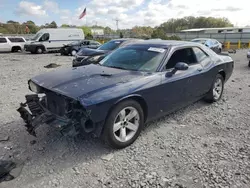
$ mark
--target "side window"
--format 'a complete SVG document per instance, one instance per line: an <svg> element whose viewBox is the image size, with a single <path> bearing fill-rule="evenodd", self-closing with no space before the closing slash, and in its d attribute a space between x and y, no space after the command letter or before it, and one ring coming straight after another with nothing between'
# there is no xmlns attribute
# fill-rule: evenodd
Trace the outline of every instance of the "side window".
<svg viewBox="0 0 250 188"><path fill-rule="evenodd" d="M25 42L23 38L18 38L18 42Z"/></svg>
<svg viewBox="0 0 250 188"><path fill-rule="evenodd" d="M41 41L48 41L49 39L49 33L44 33L40 39L38 40Z"/></svg>
<svg viewBox="0 0 250 188"><path fill-rule="evenodd" d="M89 41L85 41L84 40L83 45L89 45Z"/></svg>
<svg viewBox="0 0 250 188"><path fill-rule="evenodd" d="M0 38L0 43L7 43L7 40L4 38Z"/></svg>
<svg viewBox="0 0 250 188"><path fill-rule="evenodd" d="M204 43L209 47L213 46L213 42L210 40L208 40Z"/></svg>
<svg viewBox="0 0 250 188"><path fill-rule="evenodd" d="M198 62L202 62L204 59L208 58L208 55L203 51L199 48L195 47L194 46L193 50L196 56L196 58Z"/></svg>
<svg viewBox="0 0 250 188"><path fill-rule="evenodd" d="M216 46L218 43L218 41L214 40L213 41L213 42Z"/></svg>
<svg viewBox="0 0 250 188"><path fill-rule="evenodd" d="M15 42L13 43L18 42L18 43L21 42L26 42L22 39L24 38L9 38L11 37L7 38L12 42Z"/></svg>
<svg viewBox="0 0 250 188"><path fill-rule="evenodd" d="M166 69L170 69L175 67L175 65L179 62L183 62L189 64L187 65L191 65L197 63L197 61L196 56L195 56L193 51L192 48L183 48L185 49L176 50L172 55L168 61L166 65Z"/></svg>
<svg viewBox="0 0 250 188"><path fill-rule="evenodd" d="M91 40L90 45L98 45L96 42L92 41Z"/></svg>
<svg viewBox="0 0 250 188"><path fill-rule="evenodd" d="M8 41L15 42L16 42L15 38L9 38L11 37L7 38L10 40Z"/></svg>

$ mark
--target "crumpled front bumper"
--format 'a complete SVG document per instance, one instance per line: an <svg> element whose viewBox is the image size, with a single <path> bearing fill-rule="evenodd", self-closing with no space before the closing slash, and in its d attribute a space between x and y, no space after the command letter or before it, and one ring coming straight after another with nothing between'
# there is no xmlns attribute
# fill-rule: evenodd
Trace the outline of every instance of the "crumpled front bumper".
<svg viewBox="0 0 250 188"><path fill-rule="evenodd" d="M61 133L65 135L65 134L74 136L75 135L79 133L74 125L74 123L71 119L64 117L57 116L57 115L52 113L44 107L44 101L39 98L37 94L34 94L30 95L25 95L26 101L25 103L21 103L19 108L17 110L20 114L21 117L24 121L26 123L25 126L27 129L28 133L36 137L36 133L35 131L40 125L44 124L48 124L58 129Z"/></svg>
<svg viewBox="0 0 250 188"><path fill-rule="evenodd" d="M60 49L60 53L65 55L69 55L70 53L69 47L63 47Z"/></svg>

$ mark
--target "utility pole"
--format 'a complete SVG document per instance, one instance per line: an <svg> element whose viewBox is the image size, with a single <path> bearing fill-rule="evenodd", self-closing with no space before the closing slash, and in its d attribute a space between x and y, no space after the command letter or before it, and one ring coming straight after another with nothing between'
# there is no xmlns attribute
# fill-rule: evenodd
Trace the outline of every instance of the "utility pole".
<svg viewBox="0 0 250 188"><path fill-rule="evenodd" d="M118 25L120 20L116 18L117 19L114 19L116 23L117 29L118 32Z"/></svg>

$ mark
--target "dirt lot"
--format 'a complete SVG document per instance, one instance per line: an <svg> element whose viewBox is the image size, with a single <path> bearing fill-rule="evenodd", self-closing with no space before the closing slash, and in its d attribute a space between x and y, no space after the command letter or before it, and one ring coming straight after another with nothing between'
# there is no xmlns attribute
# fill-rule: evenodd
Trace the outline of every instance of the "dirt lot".
<svg viewBox="0 0 250 188"><path fill-rule="evenodd" d="M78 138L74 139L61 136L58 132L47 126L39 127L37 139L27 134L23 125L24 124L16 110L20 102L24 101L24 95L29 92L26 81L31 77L45 71L52 71L43 67L49 63L55 63L63 65L53 70L71 65L71 57L63 57L52 54L35 55L18 53L14 54L0 54L0 124L1 128L0 134L9 136L9 141L0 142L0 159L19 159L25 162L21 175L12 181L0 183L1 188L27 188L36 187L43 188L53 187L76 188L85 187L171 187L182 188L221 187L240 188L249 187L250 183L250 92L250 70L247 66L246 51L238 51L237 54L231 54L235 61L235 69L231 78L226 84L223 98L220 102L210 105L201 101L178 112L149 124L135 143L126 149L115 151L103 145L100 140L91 138ZM36 140L35 144L30 141Z"/></svg>

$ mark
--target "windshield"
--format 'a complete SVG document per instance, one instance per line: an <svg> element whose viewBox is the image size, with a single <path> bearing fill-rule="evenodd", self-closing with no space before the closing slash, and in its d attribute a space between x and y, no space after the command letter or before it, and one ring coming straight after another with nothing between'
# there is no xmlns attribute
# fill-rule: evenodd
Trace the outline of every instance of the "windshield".
<svg viewBox="0 0 250 188"><path fill-rule="evenodd" d="M110 41L106 43L99 47L98 50L113 50L119 46L120 46L120 44L124 41Z"/></svg>
<svg viewBox="0 0 250 188"><path fill-rule="evenodd" d="M35 40L35 41L39 39L43 33L38 33L30 40Z"/></svg>
<svg viewBox="0 0 250 188"><path fill-rule="evenodd" d="M206 42L206 40L196 39L197 40L192 40L192 42L197 42L198 43L205 44Z"/></svg>
<svg viewBox="0 0 250 188"><path fill-rule="evenodd" d="M126 48L121 48L116 50L107 56L99 63L103 66L112 67L120 69L148 72L152 72L156 71L164 56L166 49L149 47L135 47L131 46Z"/></svg>

